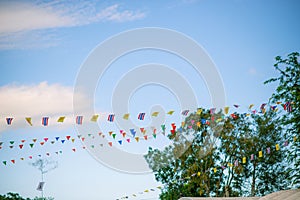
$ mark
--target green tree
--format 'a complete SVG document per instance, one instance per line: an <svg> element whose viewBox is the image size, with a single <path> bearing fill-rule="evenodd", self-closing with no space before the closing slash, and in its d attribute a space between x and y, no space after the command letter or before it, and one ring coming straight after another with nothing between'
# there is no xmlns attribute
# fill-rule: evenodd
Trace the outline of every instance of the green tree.
<svg viewBox="0 0 300 200"><path fill-rule="evenodd" d="M17 193L10 192L5 195L0 195L0 200L29 200L31 199L27 198L26 199L22 197Z"/></svg>
<svg viewBox="0 0 300 200"><path fill-rule="evenodd" d="M202 109L202 113L193 113L186 118L184 124L175 132L169 135L169 138L173 141L173 145L168 146L164 150L160 151L156 149L154 150L151 149L145 157L151 169L154 171L156 179L166 185L165 186L160 197L162 199L174 199L179 198L182 196L203 196L201 197L218 196L221 184L214 184L219 181L219 175L212 170L216 166L216 161L220 159L216 146L217 141L222 128L222 121L224 116L221 112L213 114L208 110Z"/></svg>
<svg viewBox="0 0 300 200"><path fill-rule="evenodd" d="M234 113L230 115L232 116L226 118L222 131L220 135L220 141L219 149L221 156L220 162L221 166L220 173L220 180L222 185L221 196L227 196L225 197L234 196L240 196L243 194L242 191L243 185L245 181L244 172L244 168L242 165L242 157L250 155L246 148L247 140L251 141L250 128L250 122L246 119L246 115L242 114Z"/></svg>
<svg viewBox="0 0 300 200"><path fill-rule="evenodd" d="M289 180L294 188L300 187L300 122L299 124L300 118L300 71L299 56L300 56L298 52L293 52L286 57L288 58L283 58L279 56L276 57L276 62L274 65L276 71L279 72L279 77L270 79L264 82L266 84L274 82L278 83L276 90L273 94L271 98L271 102L282 102L282 104L285 108L287 112L284 112L282 116L281 121L285 126L286 134L284 134L285 139L292 144L287 155L287 159L290 165L290 167L286 169L289 173Z"/></svg>
<svg viewBox="0 0 300 200"><path fill-rule="evenodd" d="M206 197L215 196L250 196L263 195L286 188L286 177L284 161L286 147L277 152L274 145L283 143L282 134L282 124L278 122L278 115L272 108L259 114L243 114L233 113L229 116L224 116L221 111L212 115L209 110L204 110L200 115L193 113L187 117L183 126L175 133L169 135L169 138L173 141L173 145L168 146L163 151L150 149L148 153L145 157L150 167L155 173L156 180L162 182L165 186L160 197L162 199L176 199L182 196ZM190 135L193 140L188 140ZM247 159L243 163L243 157ZM262 156L258 155L261 150Z"/></svg>
<svg viewBox="0 0 300 200"><path fill-rule="evenodd" d="M278 118L278 114L274 110L270 109L263 114L252 114L251 119L251 135L244 148L250 158L253 154L253 160L250 159L249 163L245 167L245 174L251 184L251 196L260 196L286 188L286 184L285 180L287 176L285 172L285 154L286 148L281 148L280 150L276 150L276 144L283 144L282 133L282 127L283 127ZM260 158L259 152L261 152L261 156Z"/></svg>

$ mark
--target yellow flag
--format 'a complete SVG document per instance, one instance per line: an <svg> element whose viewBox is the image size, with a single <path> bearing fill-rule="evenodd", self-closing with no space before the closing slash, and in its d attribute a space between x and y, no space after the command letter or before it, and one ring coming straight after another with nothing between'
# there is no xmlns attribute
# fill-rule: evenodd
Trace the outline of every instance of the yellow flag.
<svg viewBox="0 0 300 200"><path fill-rule="evenodd" d="M263 155L262 151L259 151L259 157L263 157Z"/></svg>
<svg viewBox="0 0 300 200"><path fill-rule="evenodd" d="M224 113L227 114L228 114L229 110L229 107L227 105L224 109Z"/></svg>
<svg viewBox="0 0 300 200"><path fill-rule="evenodd" d="M215 121L217 122L221 122L222 120L222 118L219 118Z"/></svg>
<svg viewBox="0 0 300 200"><path fill-rule="evenodd" d="M129 118L129 113L127 113L123 115L123 119L128 120Z"/></svg>
<svg viewBox="0 0 300 200"><path fill-rule="evenodd" d="M293 139L294 141L295 143L297 141L297 137L295 135Z"/></svg>
<svg viewBox="0 0 300 200"><path fill-rule="evenodd" d="M254 105L255 104L250 104L248 108L250 111Z"/></svg>
<svg viewBox="0 0 300 200"><path fill-rule="evenodd" d="M98 117L100 116L96 114L97 115L93 115L91 119L91 121L96 122L97 122Z"/></svg>
<svg viewBox="0 0 300 200"><path fill-rule="evenodd" d="M149 192L149 190L147 189L143 192Z"/></svg>
<svg viewBox="0 0 300 200"><path fill-rule="evenodd" d="M248 114L247 112L246 116L250 116L249 112Z"/></svg>
<svg viewBox="0 0 300 200"><path fill-rule="evenodd" d="M199 108L198 107L197 112L196 114L201 115L202 111L202 110L203 109Z"/></svg>
<svg viewBox="0 0 300 200"><path fill-rule="evenodd" d="M244 165L246 162L246 157L243 157L242 162Z"/></svg>
<svg viewBox="0 0 300 200"><path fill-rule="evenodd" d="M160 112L153 112L152 115L153 117L157 117L159 113Z"/></svg>
<svg viewBox="0 0 300 200"><path fill-rule="evenodd" d="M232 163L228 163L228 166L231 167L233 166Z"/></svg>
<svg viewBox="0 0 300 200"><path fill-rule="evenodd" d="M266 113L266 109L264 108L261 109L261 110L264 115Z"/></svg>
<svg viewBox="0 0 300 200"><path fill-rule="evenodd" d="M283 103L279 101L277 102L276 103L276 104L280 104Z"/></svg>
<svg viewBox="0 0 300 200"><path fill-rule="evenodd" d="M75 139L73 138L71 140L74 144Z"/></svg>
<svg viewBox="0 0 300 200"><path fill-rule="evenodd" d="M162 189L162 187L161 186L157 186L158 189Z"/></svg>
<svg viewBox="0 0 300 200"><path fill-rule="evenodd" d="M59 117L57 121L58 122L62 122L60 123L64 122L65 118L65 116L61 116L63 117Z"/></svg>
<svg viewBox="0 0 300 200"><path fill-rule="evenodd" d="M32 126L33 125L32 122L31 117L27 117L25 118L28 123Z"/></svg>
<svg viewBox="0 0 300 200"><path fill-rule="evenodd" d="M201 125L201 123L199 122L197 122L197 127L200 127Z"/></svg>
<svg viewBox="0 0 300 200"><path fill-rule="evenodd" d="M217 172L217 168L213 168L215 174Z"/></svg>
<svg viewBox="0 0 300 200"><path fill-rule="evenodd" d="M174 112L174 110L169 110L171 111L167 112L167 114L172 115Z"/></svg>
<svg viewBox="0 0 300 200"><path fill-rule="evenodd" d="M275 147L276 147L276 151L279 151L280 149L279 144L276 144Z"/></svg>
<svg viewBox="0 0 300 200"><path fill-rule="evenodd" d="M199 171L197 174L198 178L201 174Z"/></svg>
<svg viewBox="0 0 300 200"><path fill-rule="evenodd" d="M139 141L139 137L135 137L135 139L138 143Z"/></svg>

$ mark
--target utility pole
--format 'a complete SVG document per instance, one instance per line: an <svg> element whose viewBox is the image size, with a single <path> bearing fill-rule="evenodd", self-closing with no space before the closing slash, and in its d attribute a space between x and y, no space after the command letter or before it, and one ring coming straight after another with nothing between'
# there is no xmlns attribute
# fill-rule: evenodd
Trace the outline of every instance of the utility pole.
<svg viewBox="0 0 300 200"><path fill-rule="evenodd" d="M50 171L56 168L57 168L57 162L46 160L48 159L41 159L41 158L35 161L36 162L31 163L32 166L37 168L41 173L41 181L38 186L37 190L41 191L41 196L43 200L44 198L44 191L43 187L45 183L44 180L44 174L45 174Z"/></svg>

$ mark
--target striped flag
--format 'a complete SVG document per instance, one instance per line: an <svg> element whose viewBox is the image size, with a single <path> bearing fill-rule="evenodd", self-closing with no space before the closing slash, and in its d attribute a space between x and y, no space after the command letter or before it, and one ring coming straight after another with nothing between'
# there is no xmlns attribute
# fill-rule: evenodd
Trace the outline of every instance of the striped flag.
<svg viewBox="0 0 300 200"><path fill-rule="evenodd" d="M185 116L187 116L189 112L189 110L184 110L184 112L183 110L181 114Z"/></svg>
<svg viewBox="0 0 300 200"><path fill-rule="evenodd" d="M81 125L82 125L83 120L83 116L76 116L76 124Z"/></svg>
<svg viewBox="0 0 300 200"><path fill-rule="evenodd" d="M7 124L10 125L11 125L13 118L6 118Z"/></svg>
<svg viewBox="0 0 300 200"><path fill-rule="evenodd" d="M146 113L139 113L138 118L140 120L144 120L145 114Z"/></svg>
<svg viewBox="0 0 300 200"><path fill-rule="evenodd" d="M292 112L292 108L291 101L290 103L289 101L285 103L284 106L284 110L286 110L288 112Z"/></svg>
<svg viewBox="0 0 300 200"><path fill-rule="evenodd" d="M114 120L115 115L114 114L110 114L109 116L108 114L108 119L107 120L111 122L115 121Z"/></svg>
<svg viewBox="0 0 300 200"><path fill-rule="evenodd" d="M43 117L42 120L42 125L47 126L48 124L49 117Z"/></svg>

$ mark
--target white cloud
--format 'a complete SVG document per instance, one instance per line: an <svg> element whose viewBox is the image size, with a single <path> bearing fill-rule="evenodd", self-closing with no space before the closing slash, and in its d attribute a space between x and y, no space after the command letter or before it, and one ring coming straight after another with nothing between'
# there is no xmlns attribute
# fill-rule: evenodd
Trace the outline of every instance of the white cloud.
<svg viewBox="0 0 300 200"><path fill-rule="evenodd" d="M34 40L44 38L49 39L48 31L57 28L63 28L68 27L81 26L93 23L106 21L117 22L121 22L132 21L144 18L146 13L126 9L122 9L120 5L116 4L105 7L97 5L97 2L75 1L77 2L71 1L51 1L47 3L43 1L34 3L26 1L25 2L17 1L0 1L0 48L4 49L17 48L23 47L28 48L32 47L32 43ZM29 38L30 42L23 42ZM51 45L45 45L50 46L57 44L52 42Z"/></svg>
<svg viewBox="0 0 300 200"><path fill-rule="evenodd" d="M67 87L56 84L57 85L50 85L46 82L42 82L41 84L29 86L27 85L8 85L0 87L0 97L1 101L0 103L1 111L1 115L26 115L33 115L31 116L40 115L43 113L48 114L54 114L60 112L72 112L72 101L73 91L71 87Z"/></svg>
<svg viewBox="0 0 300 200"><path fill-rule="evenodd" d="M36 85L8 85L0 87L0 118L1 120L0 125L2 129L7 127L5 119L7 117L13 117L13 127L28 126L25 120L25 117L32 117L33 123L36 125L41 126L41 119L43 116L47 116L51 117L50 125L54 118L55 122L58 117L64 115L68 116L65 125L74 124L73 109L73 88L57 84L49 85L46 81ZM85 109L84 105L86 105L89 101L82 95L79 101L82 106L81 111Z"/></svg>
<svg viewBox="0 0 300 200"><path fill-rule="evenodd" d="M112 21L119 22L132 21L143 18L145 17L145 13L139 12L134 12L129 10L125 10L121 12L118 11L119 5L117 4L111 6L106 8L96 15L96 19L99 20Z"/></svg>
<svg viewBox="0 0 300 200"><path fill-rule="evenodd" d="M10 3L6 3L6 6L0 6L0 25L1 23L0 32L2 34L6 34L15 32L33 30L49 28L70 26L74 24L74 19L70 16L64 16L58 11L52 10L52 7L47 8L39 6L29 3L15 2Z"/></svg>

